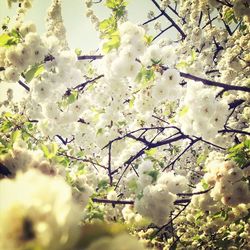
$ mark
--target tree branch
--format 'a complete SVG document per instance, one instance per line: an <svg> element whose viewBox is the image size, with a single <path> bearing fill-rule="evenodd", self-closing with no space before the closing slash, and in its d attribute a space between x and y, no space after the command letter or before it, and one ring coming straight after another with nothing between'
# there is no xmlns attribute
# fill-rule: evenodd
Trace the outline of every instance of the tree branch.
<svg viewBox="0 0 250 250"><path fill-rule="evenodd" d="M184 40L186 38L186 34L183 31L175 22L164 10L162 10L158 3L157 4L156 0L151 0L153 3L157 8L163 15L164 16L168 19L171 23L181 35L182 36L182 40Z"/></svg>
<svg viewBox="0 0 250 250"><path fill-rule="evenodd" d="M180 74L182 77L196 81L200 81L204 84L206 85L220 87L220 88L224 88L226 92L227 91L232 90L237 91L250 92L250 88L248 87L242 86L238 86L226 84L210 80L195 76L187 73L181 72L180 73Z"/></svg>
<svg viewBox="0 0 250 250"><path fill-rule="evenodd" d="M28 91L30 91L30 89L25 83L20 80L17 82L24 88Z"/></svg>
<svg viewBox="0 0 250 250"><path fill-rule="evenodd" d="M100 75L96 77L95 78L88 80L85 82L78 85L73 88L75 89L79 89L77 90L81 91L85 88L87 84L91 83L103 77L104 77L104 75Z"/></svg>

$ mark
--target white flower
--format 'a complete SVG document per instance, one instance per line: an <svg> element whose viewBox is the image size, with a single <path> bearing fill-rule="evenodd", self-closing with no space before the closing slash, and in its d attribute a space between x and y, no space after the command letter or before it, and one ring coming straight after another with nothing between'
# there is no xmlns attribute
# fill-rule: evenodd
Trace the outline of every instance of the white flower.
<svg viewBox="0 0 250 250"><path fill-rule="evenodd" d="M174 175L173 171L170 172L161 174L157 181L158 184L162 184L166 185L169 191L170 192L174 194L181 193L183 193L188 187L188 179L181 175Z"/></svg>
<svg viewBox="0 0 250 250"><path fill-rule="evenodd" d="M35 47L40 45L41 44L41 40L40 36L36 33L31 32L29 33L25 36L25 44L29 47L33 47L33 46Z"/></svg>
<svg viewBox="0 0 250 250"><path fill-rule="evenodd" d="M162 52L161 54L161 48L160 50L159 45L155 44L147 48L147 49L142 57L140 57L141 62L146 66L149 66L153 64L153 62L158 62L162 60L163 56Z"/></svg>
<svg viewBox="0 0 250 250"><path fill-rule="evenodd" d="M157 225L162 225L168 222L170 213L174 208L174 201L176 198L176 196L168 191L168 187L166 185L158 184L156 185L150 185L144 188L142 198L138 199L135 200L135 208L138 213L147 218Z"/></svg>
<svg viewBox="0 0 250 250"><path fill-rule="evenodd" d="M34 96L35 99L36 97L38 101L43 101L43 102L47 99L52 96L53 92L53 85L47 81L43 81L35 79L31 81L31 92Z"/></svg>
<svg viewBox="0 0 250 250"><path fill-rule="evenodd" d="M36 32L36 27L34 23L32 22L26 22L24 23L23 23L19 29L20 33L23 35L21 36L25 36L29 33L32 32Z"/></svg>
<svg viewBox="0 0 250 250"><path fill-rule="evenodd" d="M10 64L11 64L15 67L21 71L25 69L27 67L27 63L26 59L21 55L23 54L19 52L21 51L17 51L17 49L11 47L8 51L7 49L6 57Z"/></svg>
<svg viewBox="0 0 250 250"><path fill-rule="evenodd" d="M160 102L165 101L168 96L168 89L167 85L161 82L156 82L156 83L152 88L152 96L155 101Z"/></svg>
<svg viewBox="0 0 250 250"><path fill-rule="evenodd" d="M4 72L5 77L7 81L12 82L17 82L19 79L19 74L20 74L17 68L15 67L10 66L12 67L7 67Z"/></svg>
<svg viewBox="0 0 250 250"><path fill-rule="evenodd" d="M75 206L72 201L71 189L62 178L46 176L35 170L31 170L23 174L19 174L15 180L9 180L5 179L0 182L0 239L0 249L14 249L18 250L30 248L34 249L38 248L48 250L71 249L72 245L75 241L78 235L77 224L79 220L80 216L79 210Z"/></svg>
<svg viewBox="0 0 250 250"><path fill-rule="evenodd" d="M45 104L43 110L45 112L43 112L46 117L48 118L52 118L60 116L60 111L57 104L53 102L48 102L50 103Z"/></svg>
<svg viewBox="0 0 250 250"><path fill-rule="evenodd" d="M180 74L178 70L174 69L168 69L163 73L162 77L165 81L166 79L166 85L171 85L177 87L181 80Z"/></svg>
<svg viewBox="0 0 250 250"><path fill-rule="evenodd" d="M85 109L85 105L84 100L83 98L80 98L71 104L69 106L68 112L72 113L72 116L76 119L80 118L80 117L82 113Z"/></svg>
<svg viewBox="0 0 250 250"><path fill-rule="evenodd" d="M42 110L42 106L33 99L27 101L25 112L26 112L26 113L30 119L38 119L43 118Z"/></svg>

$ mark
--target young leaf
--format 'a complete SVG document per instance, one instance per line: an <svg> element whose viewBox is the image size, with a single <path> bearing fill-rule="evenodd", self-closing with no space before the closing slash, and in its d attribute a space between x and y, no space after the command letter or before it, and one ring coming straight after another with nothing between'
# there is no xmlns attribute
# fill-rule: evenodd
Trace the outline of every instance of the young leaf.
<svg viewBox="0 0 250 250"><path fill-rule="evenodd" d="M35 65L30 68L25 74L24 72L24 76L26 80L26 82L30 82L34 77L37 77L45 70L44 65L45 64L41 64L39 65Z"/></svg>

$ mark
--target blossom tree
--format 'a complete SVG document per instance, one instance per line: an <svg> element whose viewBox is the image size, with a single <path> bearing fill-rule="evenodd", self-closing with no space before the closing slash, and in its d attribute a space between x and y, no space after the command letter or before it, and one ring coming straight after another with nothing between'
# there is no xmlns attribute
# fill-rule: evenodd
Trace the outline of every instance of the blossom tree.
<svg viewBox="0 0 250 250"><path fill-rule="evenodd" d="M9 7L18 4L16 16L3 18L0 39L0 86L16 83L17 87L24 92L20 101L13 98L13 89L9 88L5 99L1 100L0 153L0 249L11 250L26 249L111 250L161 249L249 249L250 173L250 110L249 106L250 98L250 5L248 0L147 0L152 6L147 19L135 24L128 19L127 6L129 1L121 0L92 1L84 0L82 7L98 33L100 42L96 52L83 53L80 49L70 47L67 41L60 0L52 0L47 13L45 34L37 34L35 23L25 21L24 17L32 6L32 0L8 0ZM96 7L110 10L105 19L100 19L95 12Z"/></svg>

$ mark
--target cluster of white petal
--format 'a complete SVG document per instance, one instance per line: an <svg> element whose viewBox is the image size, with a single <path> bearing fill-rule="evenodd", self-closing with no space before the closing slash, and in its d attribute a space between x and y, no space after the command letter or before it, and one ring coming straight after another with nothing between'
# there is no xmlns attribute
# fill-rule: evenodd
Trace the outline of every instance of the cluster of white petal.
<svg viewBox="0 0 250 250"><path fill-rule="evenodd" d="M182 93L182 89L180 85L179 84L181 81L180 72L175 69L167 69L163 74L156 78L155 84L152 88L152 96L154 100L155 98L156 103L159 103L165 101L174 101L180 98L180 97Z"/></svg>
<svg viewBox="0 0 250 250"><path fill-rule="evenodd" d="M182 193L188 189L188 181L185 176L179 175L175 175L172 171L165 173L161 173L157 179L157 171L154 170L152 161L147 160L139 165L138 172L139 176L136 181L137 190L137 197L135 200L135 211L141 215L147 218L151 221L157 225L162 225L167 222L171 211L174 209L174 202L177 198L177 194ZM135 180L129 178L128 185L132 186L131 185Z"/></svg>
<svg viewBox="0 0 250 250"><path fill-rule="evenodd" d="M36 32L36 26L32 23L28 22L26 23L22 23L16 27L20 33L23 38L21 42L16 45L14 45L7 47L0 47L0 67L6 68L1 73L0 78L6 81L13 82L18 81L21 73L25 70L31 65L39 64L44 58L48 51L44 43L40 37Z"/></svg>
<svg viewBox="0 0 250 250"><path fill-rule="evenodd" d="M61 53L55 55L53 62L46 62L45 67L49 70L41 74L41 78L34 78L30 84L30 99L25 105L25 111L28 116L33 119L39 119L39 125L42 131L45 136L52 136L59 134L66 137L70 137L74 131L75 123L82 115L84 111L88 109L88 100L86 97L80 96L76 101L71 103L64 108L65 113L60 105L63 101L63 95L66 99L65 95L68 88L74 87L84 81L83 75L80 69L81 66L77 60L77 57L75 53L70 51L61 51ZM67 131L65 124L68 124L72 122L72 131Z"/></svg>
<svg viewBox="0 0 250 250"><path fill-rule="evenodd" d="M246 180L249 174L236 165L234 162L231 161L215 160L208 163L206 167L207 172L203 178L205 182L211 190L205 194L194 196L192 198L192 203L193 207L214 212L224 206L232 207L236 207L241 204L250 204L250 192L248 186L249 184ZM204 190L203 186L201 181L197 186L194 192L198 192Z"/></svg>
<svg viewBox="0 0 250 250"><path fill-rule="evenodd" d="M204 85L200 82L195 82L189 81L187 84L186 94L185 95L180 106L180 111L178 117L178 122L180 125L183 132L187 134L201 137L206 140L213 140L216 136L218 131L223 128L224 125L229 114L229 107L225 101L216 99L213 89L204 88Z"/></svg>
<svg viewBox="0 0 250 250"><path fill-rule="evenodd" d="M140 69L140 63L136 59L145 51L146 47L144 39L145 31L143 28L129 22L125 22L119 26L120 40L120 46L118 50L114 50L110 53L105 56L103 60L103 66L104 74L107 79L115 79L125 77L129 77L134 79Z"/></svg>
<svg viewBox="0 0 250 250"><path fill-rule="evenodd" d="M61 0L53 0L51 5L49 9L48 9L46 22L47 26L47 36L54 36L58 38L60 45L62 49L67 49L68 47L67 41L66 38L66 30L64 26L61 11Z"/></svg>
<svg viewBox="0 0 250 250"><path fill-rule="evenodd" d="M248 186L248 182L242 178L246 177L244 171L233 162L229 161L223 162L215 162L210 163L207 167L207 172L204 176L204 180L210 185L208 186L213 186L210 195L216 201L221 201L224 205L233 207L239 204L244 203L250 203L250 192Z"/></svg>
<svg viewBox="0 0 250 250"><path fill-rule="evenodd" d="M164 41L159 41L158 43L150 45L146 50L142 56L141 55L140 59L144 66L150 66L156 63L160 63L164 65L167 65L171 67L176 63L177 57L175 49L176 49L174 45L172 44L168 44L168 42L163 40Z"/></svg>
<svg viewBox="0 0 250 250"><path fill-rule="evenodd" d="M0 163L7 168L10 173L9 172L9 177L15 177L15 175L19 172L25 172L29 170L30 169L36 169L43 173L44 174L53 176L59 174L63 174L62 168L58 166L55 164L51 164L44 156L43 152L40 150L29 150L27 144L22 141L23 140L19 140L14 143L14 144L12 149L6 154L0 156Z"/></svg>
<svg viewBox="0 0 250 250"><path fill-rule="evenodd" d="M143 191L143 197L140 199L136 199L135 202L135 208L138 212L138 213L147 218L148 218L154 223L158 225L162 225L166 223L168 221L170 213L174 208L174 202L176 198L176 195L175 195L170 192L169 193L168 187L162 184L158 184L154 185L151 185L146 187Z"/></svg>

